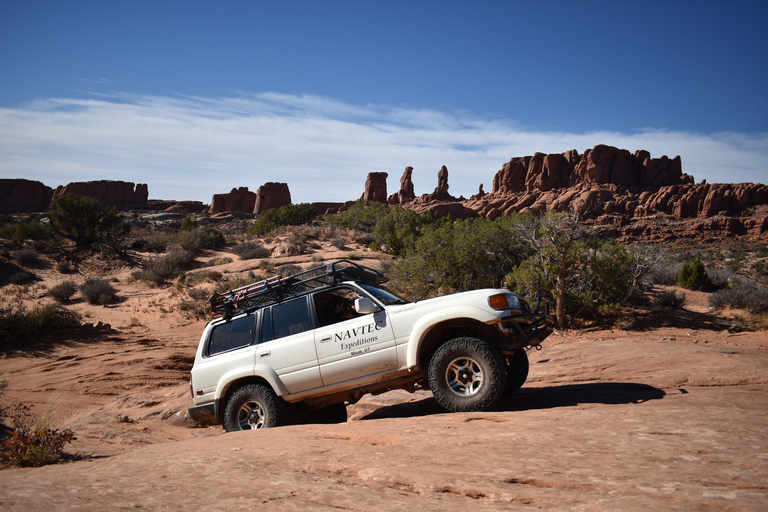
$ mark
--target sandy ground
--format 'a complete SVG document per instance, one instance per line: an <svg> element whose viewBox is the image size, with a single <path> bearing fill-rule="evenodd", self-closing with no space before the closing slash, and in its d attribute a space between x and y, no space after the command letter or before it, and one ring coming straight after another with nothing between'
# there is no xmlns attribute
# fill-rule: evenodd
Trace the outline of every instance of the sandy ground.
<svg viewBox="0 0 768 512"><path fill-rule="evenodd" d="M427 392L394 392L366 398L348 408L349 422L337 425L303 425L225 435L220 427L193 427L184 413L191 404L187 376L204 322L185 317L177 306L182 297L169 288L159 289L126 280L131 269L109 270L122 301L106 308L77 302L71 307L88 314L88 321L111 324L112 329L86 329L55 344L0 359L0 377L9 383L3 401L21 400L58 427L72 428L78 438L71 450L92 456L88 460L40 468L8 469L0 471L0 510L226 510L252 508L263 510L597 510L768 510L768 332L728 332L727 323L706 312L706 295L691 294L686 311L640 313L631 331L591 329L554 334L544 342L544 350L530 352L531 370L527 386L487 413L446 414ZM217 270L244 272L258 263L237 261ZM41 273L46 286L62 279L54 271ZM290 261L309 262L303 255Z"/></svg>

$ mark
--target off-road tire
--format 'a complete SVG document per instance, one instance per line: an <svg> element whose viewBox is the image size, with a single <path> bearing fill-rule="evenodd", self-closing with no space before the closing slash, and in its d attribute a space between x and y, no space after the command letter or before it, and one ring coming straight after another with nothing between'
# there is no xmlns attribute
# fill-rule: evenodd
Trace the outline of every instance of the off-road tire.
<svg viewBox="0 0 768 512"><path fill-rule="evenodd" d="M451 340L440 347L431 358L428 369L429 386L438 403L446 409L453 412L466 412L487 410L501 398L506 384L506 363L500 354L490 344L475 338L466 337Z"/></svg>
<svg viewBox="0 0 768 512"><path fill-rule="evenodd" d="M282 425L286 418L287 414L285 402L277 396L271 388L257 384L248 384L238 389L232 394L227 402L224 418L224 426L227 432L263 428L270 428Z"/></svg>
<svg viewBox="0 0 768 512"><path fill-rule="evenodd" d="M515 349L512 356L505 356L506 364L507 381L503 395L505 396L511 395L521 388L527 379L529 372L529 360L525 349Z"/></svg>

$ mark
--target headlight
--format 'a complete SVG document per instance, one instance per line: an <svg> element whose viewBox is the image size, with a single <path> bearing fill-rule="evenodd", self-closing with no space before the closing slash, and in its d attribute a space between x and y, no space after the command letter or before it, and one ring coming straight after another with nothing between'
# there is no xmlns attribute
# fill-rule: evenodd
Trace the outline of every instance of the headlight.
<svg viewBox="0 0 768 512"><path fill-rule="evenodd" d="M520 310L520 303L519 299L516 295L509 293L504 293L491 296L488 300L490 306L494 309L501 310L509 309L513 309Z"/></svg>

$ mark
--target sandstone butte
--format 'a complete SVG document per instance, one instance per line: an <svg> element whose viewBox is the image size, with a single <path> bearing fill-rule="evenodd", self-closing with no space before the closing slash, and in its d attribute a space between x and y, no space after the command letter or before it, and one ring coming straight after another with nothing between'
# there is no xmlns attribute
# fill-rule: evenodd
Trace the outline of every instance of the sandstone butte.
<svg viewBox="0 0 768 512"><path fill-rule="evenodd" d="M412 179L413 167L406 167L397 193L387 196L387 172L372 172L368 174L361 199L409 208L423 214L430 210L457 218L483 217L493 219L517 212L574 211L582 214L587 224L592 224L604 234L624 242L641 241L665 242L681 238L704 240L736 236L754 239L765 237L768 232L768 185L754 183L720 184L694 183L694 178L683 172L680 156L654 158L645 150L629 151L600 144L580 154L574 149L560 154L542 154L512 158L494 175L492 192L485 193L481 183L477 194L467 199L449 194L448 170L445 165L438 171L438 183L432 193L416 196ZM214 194L210 206L194 201L148 200L148 188L146 184L107 180L71 183L53 190L40 182L21 179L0 179L0 213L46 211L52 196L72 193L94 197L103 205L112 205L124 210L164 210L194 213L206 211L213 214L228 212L256 214L291 203L289 184L270 182L259 187L255 194L246 187L233 188L229 193ZM320 215L343 211L353 204L352 200L343 203L314 202Z"/></svg>

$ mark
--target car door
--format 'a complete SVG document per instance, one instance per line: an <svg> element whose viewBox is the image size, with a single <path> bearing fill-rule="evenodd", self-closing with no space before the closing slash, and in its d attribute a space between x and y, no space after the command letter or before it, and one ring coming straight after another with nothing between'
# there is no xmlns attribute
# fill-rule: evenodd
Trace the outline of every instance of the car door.
<svg viewBox="0 0 768 512"><path fill-rule="evenodd" d="M393 330L385 309L369 314L359 314L354 309L354 299L364 297L360 290L349 286L342 286L313 295L313 299L318 325L314 332L315 343L321 376L324 386L373 375L398 368L397 353Z"/></svg>
<svg viewBox="0 0 768 512"><path fill-rule="evenodd" d="M318 365L308 301L308 297L305 296L266 308L262 311L261 333L255 356L256 373L259 374L259 365L265 365L275 371L290 394L323 386Z"/></svg>

